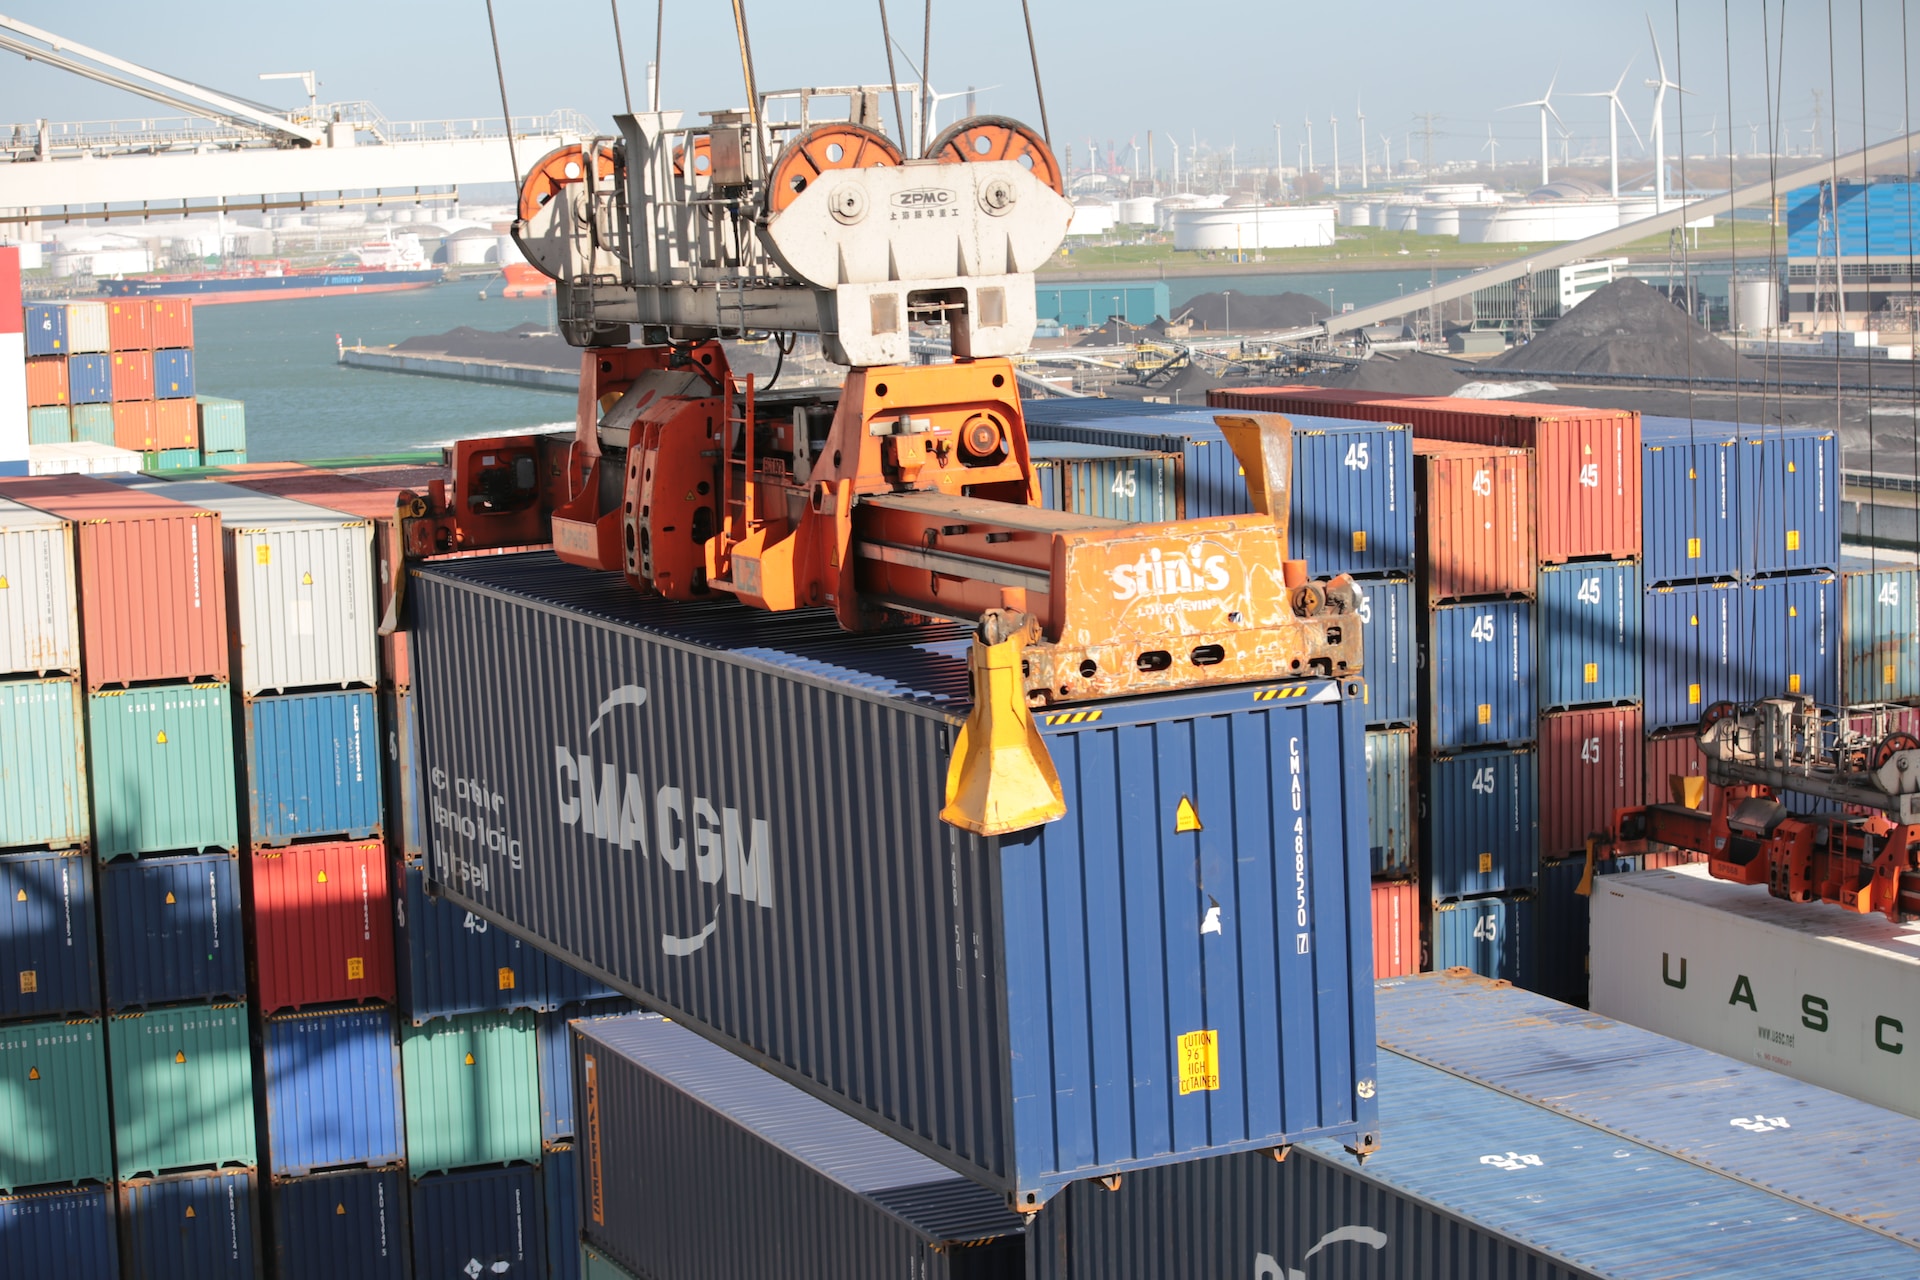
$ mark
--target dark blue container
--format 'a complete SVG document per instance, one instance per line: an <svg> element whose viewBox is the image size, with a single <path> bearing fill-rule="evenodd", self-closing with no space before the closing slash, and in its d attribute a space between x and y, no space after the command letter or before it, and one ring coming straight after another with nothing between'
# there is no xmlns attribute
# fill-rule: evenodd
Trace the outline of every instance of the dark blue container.
<svg viewBox="0 0 1920 1280"><path fill-rule="evenodd" d="M1642 595L1639 565L1634 561L1590 562L1541 566L1538 576L1539 704L1541 710L1637 702L1642 697Z"/></svg>
<svg viewBox="0 0 1920 1280"><path fill-rule="evenodd" d="M1703 580L1732 579L1741 572L1746 517L1740 507L1739 466L1744 456L1738 446L1739 430L1731 423L1652 416L1641 417L1644 580L1648 586Z"/></svg>
<svg viewBox="0 0 1920 1280"><path fill-rule="evenodd" d="M1484 977L1503 979L1525 987L1534 985L1535 931L1535 903L1530 896L1498 896L1435 904L1431 919L1432 963L1436 972L1460 966Z"/></svg>
<svg viewBox="0 0 1920 1280"><path fill-rule="evenodd" d="M545 1204L548 1280L579 1280L581 1272L581 1239L582 1217L580 1207L578 1159L573 1143L547 1145L543 1154L540 1173Z"/></svg>
<svg viewBox="0 0 1920 1280"><path fill-rule="evenodd" d="M375 693L369 690L319 692L256 698L245 703L245 729L248 757L248 790L252 837L256 844L279 845L319 836L362 841L380 832L383 809L380 763L381 750Z"/></svg>
<svg viewBox="0 0 1920 1280"><path fill-rule="evenodd" d="M0 1275L35 1280L116 1280L120 1273L114 1217L114 1198L111 1189L97 1184L0 1196Z"/></svg>
<svg viewBox="0 0 1920 1280"><path fill-rule="evenodd" d="M401 1104L400 1063L394 1016L390 1009L367 1006L342 1010L280 1014L265 1019L261 1027L263 1133L269 1153L269 1168L274 1177L292 1177L340 1167L399 1165L406 1158Z"/></svg>
<svg viewBox="0 0 1920 1280"><path fill-rule="evenodd" d="M476 1266L481 1280L535 1280L547 1266L544 1207L537 1166L513 1167L434 1175L413 1183L411 1206L414 1271L417 1277L457 1279Z"/></svg>
<svg viewBox="0 0 1920 1280"><path fill-rule="evenodd" d="M407 1179L403 1169L360 1169L275 1181L272 1190L273 1245L278 1280L404 1280L408 1277Z"/></svg>
<svg viewBox="0 0 1920 1280"><path fill-rule="evenodd" d="M61 303L33 303L26 305L23 313L27 357L70 354L68 343L66 305Z"/></svg>
<svg viewBox="0 0 1920 1280"><path fill-rule="evenodd" d="M61 851L35 851L0 855L0 1019L11 1020L72 1015L96 1015L101 1012L95 921L94 867L86 848Z"/></svg>
<svg viewBox="0 0 1920 1280"><path fill-rule="evenodd" d="M1759 640L1754 647L1753 678L1746 697L1764 697L1790 693L1807 695L1823 706L1836 706L1840 696L1840 600L1837 574L1824 573L1758 580L1748 586L1747 620Z"/></svg>
<svg viewBox="0 0 1920 1280"><path fill-rule="evenodd" d="M1480 746L1524 743L1534 739L1536 712L1535 631L1531 601L1495 601L1438 606L1427 615L1425 703L1423 725L1427 747L1437 752Z"/></svg>
<svg viewBox="0 0 1920 1280"><path fill-rule="evenodd" d="M1541 993L1569 1004L1586 1007L1589 994L1590 897L1577 892L1587 872L1588 859L1583 856L1544 862L1540 868L1536 901L1538 932L1533 987ZM1636 858L1596 858L1592 860L1594 877L1630 872L1638 869Z"/></svg>
<svg viewBox="0 0 1920 1280"><path fill-rule="evenodd" d="M574 1138L576 1131L576 1116L573 1098L572 1072L569 1064L570 1042L568 1024L575 1019L617 1015L638 1008L632 1001L616 997L587 1003L573 1003L540 1015L537 1022L537 1047L543 1142L550 1144Z"/></svg>
<svg viewBox="0 0 1920 1280"><path fill-rule="evenodd" d="M433 1019L475 1012L547 1007L546 957L541 951L463 907L427 894L424 871L416 866L405 869L405 900L396 898L395 952L400 1009L417 1026Z"/></svg>
<svg viewBox="0 0 1920 1280"><path fill-rule="evenodd" d="M1532 889L1538 854L1538 812L1537 757L1533 748L1503 748L1433 757L1429 761L1422 795L1426 817L1421 842L1431 898L1440 900Z"/></svg>
<svg viewBox="0 0 1920 1280"><path fill-rule="evenodd" d="M1356 579L1363 627L1363 655L1367 724L1371 728L1413 724L1417 714L1417 652L1414 636L1414 586L1407 578Z"/></svg>
<svg viewBox="0 0 1920 1280"><path fill-rule="evenodd" d="M1728 582L1654 588L1646 594L1643 610L1643 684L1646 732L1697 725L1702 713L1715 702L1748 697L1757 638L1747 629L1746 616L1756 594Z"/></svg>
<svg viewBox="0 0 1920 1280"><path fill-rule="evenodd" d="M190 349L163 349L154 351L154 399L159 400L194 398L194 352Z"/></svg>
<svg viewBox="0 0 1920 1280"><path fill-rule="evenodd" d="M110 355L84 354L69 357L69 401L74 405L112 402L112 393Z"/></svg>
<svg viewBox="0 0 1920 1280"><path fill-rule="evenodd" d="M429 842L425 796L426 785L421 757L416 707L417 702L410 690L386 691L381 696L386 752L383 772L386 779L385 829L389 852L411 864L423 862Z"/></svg>
<svg viewBox="0 0 1920 1280"><path fill-rule="evenodd" d="M246 969L242 930L237 858L230 853L175 857L114 860L100 869L105 998L109 1011L179 1002L246 998Z"/></svg>
<svg viewBox="0 0 1920 1280"><path fill-rule="evenodd" d="M1746 552L1745 573L1763 575L1838 570L1841 552L1839 487L1840 461L1836 436L1832 428L1747 426L1741 448L1739 509L1747 519L1741 531Z"/></svg>
<svg viewBox="0 0 1920 1280"><path fill-rule="evenodd" d="M570 1004L619 997L619 992L607 983L555 957L543 955L539 979L538 1008L551 1009Z"/></svg>
<svg viewBox="0 0 1920 1280"><path fill-rule="evenodd" d="M128 1180L119 1183L119 1216L124 1280L251 1280L263 1274L257 1179L251 1169Z"/></svg>

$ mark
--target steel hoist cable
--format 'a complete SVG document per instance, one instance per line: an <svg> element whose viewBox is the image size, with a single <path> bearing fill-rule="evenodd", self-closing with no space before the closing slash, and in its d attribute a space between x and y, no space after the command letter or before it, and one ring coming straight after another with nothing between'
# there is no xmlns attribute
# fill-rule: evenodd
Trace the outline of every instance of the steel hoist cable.
<svg viewBox="0 0 1920 1280"><path fill-rule="evenodd" d="M1021 0L1021 4L1033 70L1037 102L1042 124L1042 136L1051 148L1051 138L1036 43L1028 0Z"/></svg>
<svg viewBox="0 0 1920 1280"><path fill-rule="evenodd" d="M887 61L888 79L896 120L896 126L903 154L908 146L907 130L901 105L893 45L885 0L878 0L881 28Z"/></svg>
<svg viewBox="0 0 1920 1280"><path fill-rule="evenodd" d="M510 163L513 173L513 190L518 193L521 181L513 135L512 119L509 107L492 0L485 0L503 112L503 120Z"/></svg>
<svg viewBox="0 0 1920 1280"><path fill-rule="evenodd" d="M610 0L614 35L624 101L628 115L634 114L630 90L630 86L618 11L618 0Z"/></svg>

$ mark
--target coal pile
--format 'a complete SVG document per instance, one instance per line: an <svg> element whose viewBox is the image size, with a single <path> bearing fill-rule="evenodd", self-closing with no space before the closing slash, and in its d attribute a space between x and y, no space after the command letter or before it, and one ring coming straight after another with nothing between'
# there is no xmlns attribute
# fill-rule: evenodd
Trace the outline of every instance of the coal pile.
<svg viewBox="0 0 1920 1280"><path fill-rule="evenodd" d="M1468 379L1473 367L1442 357L1410 351L1377 354L1361 363L1330 373L1312 375L1311 381L1320 386L1406 396L1452 396Z"/></svg>
<svg viewBox="0 0 1920 1280"><path fill-rule="evenodd" d="M1632 374L1664 378L1749 376L1737 355L1672 303L1663 293L1636 279L1618 280L1595 292L1532 341L1485 362L1487 368L1518 371Z"/></svg>
<svg viewBox="0 0 1920 1280"><path fill-rule="evenodd" d="M396 344L394 350L405 353L443 355L458 359L530 365L548 368L578 370L579 350L569 346L558 334L531 323L523 323L505 331L489 331L463 326L441 334L416 336Z"/></svg>
<svg viewBox="0 0 1920 1280"><path fill-rule="evenodd" d="M1229 295L1218 292L1198 295L1176 311L1189 310L1191 322L1209 331L1231 330L1236 331L1289 329L1315 324L1331 315L1325 301L1294 292L1272 295L1245 293L1235 290Z"/></svg>

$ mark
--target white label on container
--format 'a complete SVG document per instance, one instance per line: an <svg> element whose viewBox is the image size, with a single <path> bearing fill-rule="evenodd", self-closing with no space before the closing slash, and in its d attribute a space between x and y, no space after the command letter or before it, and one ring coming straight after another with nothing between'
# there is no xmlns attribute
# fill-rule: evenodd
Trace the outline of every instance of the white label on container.
<svg viewBox="0 0 1920 1280"><path fill-rule="evenodd" d="M294 635L306 637L314 634L314 614L312 601L304 599L289 601L289 625Z"/></svg>

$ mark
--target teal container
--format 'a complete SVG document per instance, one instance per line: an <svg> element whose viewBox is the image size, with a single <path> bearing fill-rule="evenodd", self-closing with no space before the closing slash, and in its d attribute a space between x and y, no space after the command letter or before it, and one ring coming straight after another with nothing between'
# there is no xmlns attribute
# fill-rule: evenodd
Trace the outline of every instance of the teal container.
<svg viewBox="0 0 1920 1280"><path fill-rule="evenodd" d="M76 442L89 442L110 445L116 443L112 404L82 404L72 406L71 417L71 439Z"/></svg>
<svg viewBox="0 0 1920 1280"><path fill-rule="evenodd" d="M0 682L0 848L19 847L63 848L86 842L88 830L86 790L82 771L80 705L77 683L68 679L26 679Z"/></svg>
<svg viewBox="0 0 1920 1280"><path fill-rule="evenodd" d="M1406 875L1413 870L1415 815L1415 736L1412 728L1367 730L1365 738L1369 839L1372 875Z"/></svg>
<svg viewBox="0 0 1920 1280"><path fill-rule="evenodd" d="M70 412L66 405L29 408L28 414L29 442L38 444L67 443L73 439Z"/></svg>
<svg viewBox="0 0 1920 1280"><path fill-rule="evenodd" d="M102 859L163 853L186 853L238 847L230 687L225 682L101 691L90 697L88 711L96 851Z"/></svg>
<svg viewBox="0 0 1920 1280"><path fill-rule="evenodd" d="M247 455L244 449L232 451L210 451L203 454L203 465L209 467L223 467L244 465L247 461Z"/></svg>
<svg viewBox="0 0 1920 1280"><path fill-rule="evenodd" d="M200 447L208 453L244 452L246 446L245 411L243 401L210 396L196 396Z"/></svg>
<svg viewBox="0 0 1920 1280"><path fill-rule="evenodd" d="M99 1019L86 1020L48 1020L0 1026L0 1193L35 1184L111 1181L114 1169L107 1111L106 1035Z"/></svg>
<svg viewBox="0 0 1920 1280"><path fill-rule="evenodd" d="M122 1014L110 1019L108 1030L117 1176L124 1179L178 1171L252 1165L256 1162L254 1093L247 1004L193 1004Z"/></svg>
<svg viewBox="0 0 1920 1280"><path fill-rule="evenodd" d="M1849 557L1842 564L1842 697L1847 705L1920 699L1920 569L1897 567Z"/></svg>
<svg viewBox="0 0 1920 1280"><path fill-rule="evenodd" d="M158 473L199 468L202 464L200 452L195 449L175 449L143 453L142 470L151 473Z"/></svg>
<svg viewBox="0 0 1920 1280"><path fill-rule="evenodd" d="M474 1165L540 1161L541 1141L535 1015L523 1012L463 1015L401 1030L401 1045L408 1167L413 1177Z"/></svg>

